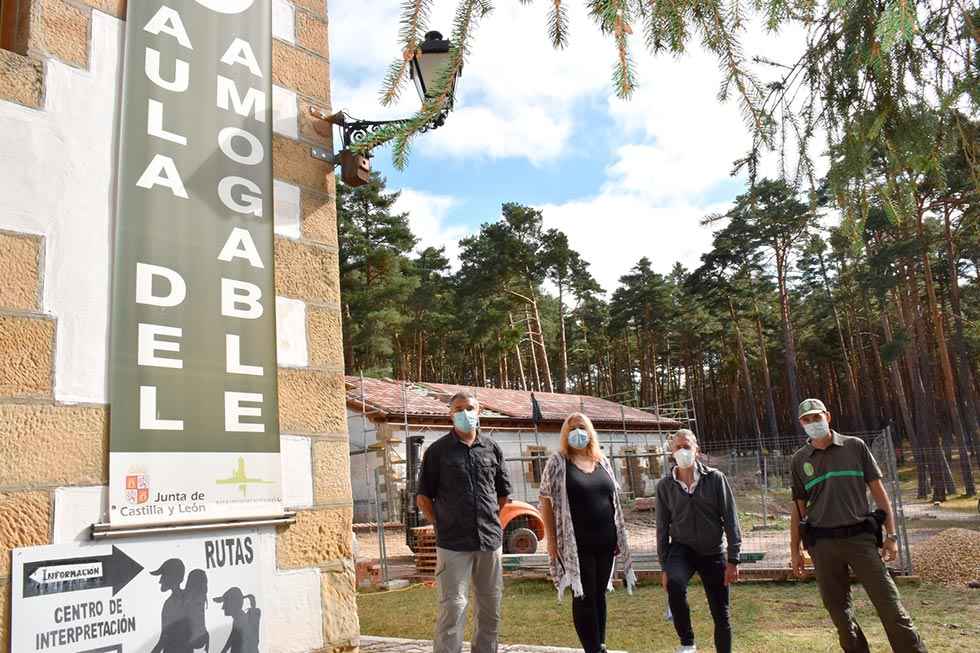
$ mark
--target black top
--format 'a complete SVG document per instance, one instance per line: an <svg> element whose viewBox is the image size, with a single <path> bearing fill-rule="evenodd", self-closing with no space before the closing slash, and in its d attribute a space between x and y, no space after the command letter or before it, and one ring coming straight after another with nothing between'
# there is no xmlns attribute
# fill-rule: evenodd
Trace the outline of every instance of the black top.
<svg viewBox="0 0 980 653"><path fill-rule="evenodd" d="M453 430L428 447L423 458L417 493L432 500L434 505L437 547L457 551L492 551L502 546L502 532L499 516L498 498L509 496L511 489L501 448L491 438L477 434L476 442L469 446L460 441Z"/></svg>
<svg viewBox="0 0 980 653"><path fill-rule="evenodd" d="M603 467L597 463L592 473L585 473L570 461L566 461L566 491L577 545L580 550L596 552L607 552L615 549L617 541L614 501L616 489L613 481Z"/></svg>

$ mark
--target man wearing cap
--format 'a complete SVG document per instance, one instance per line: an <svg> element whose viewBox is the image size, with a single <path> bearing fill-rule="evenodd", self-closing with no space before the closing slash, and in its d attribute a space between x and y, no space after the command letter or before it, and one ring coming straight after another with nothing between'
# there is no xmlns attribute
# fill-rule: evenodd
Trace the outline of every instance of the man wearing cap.
<svg viewBox="0 0 980 653"><path fill-rule="evenodd" d="M180 586L184 579L185 569L184 563L180 559L172 558L162 563L158 569L149 574L161 577L159 581L161 592L171 592L170 596L164 602L161 613L161 630L160 637L156 645L151 649L151 653L192 653L191 644L191 633L190 622L184 610L183 591Z"/></svg>
<svg viewBox="0 0 980 653"><path fill-rule="evenodd" d="M449 413L453 426L452 430L427 448L422 462L416 502L426 519L435 526L437 545L436 578L439 596L439 611L432 653L461 653L464 634L469 586L472 580L475 592L475 630L471 649L473 653L494 653L497 649L502 589L502 529L498 513L508 501L510 486L502 450L493 440L479 432L479 402L470 392L460 392L451 398Z"/></svg>
<svg viewBox="0 0 980 653"><path fill-rule="evenodd" d="M869 646L860 626L856 623L850 588L850 572L863 585L879 616L893 650L902 653L921 653L927 650L902 603L897 589L884 563L896 559L898 551L894 518L879 468L866 444L859 438L842 435L830 429L831 415L820 399L806 399L799 406L799 419L810 441L794 454L791 465L794 516L791 522L791 555L793 571L800 576L803 572L801 541L810 554L822 600L837 630L841 647L846 653L869 653ZM879 546L880 523L868 512L867 490L884 516L885 537Z"/></svg>

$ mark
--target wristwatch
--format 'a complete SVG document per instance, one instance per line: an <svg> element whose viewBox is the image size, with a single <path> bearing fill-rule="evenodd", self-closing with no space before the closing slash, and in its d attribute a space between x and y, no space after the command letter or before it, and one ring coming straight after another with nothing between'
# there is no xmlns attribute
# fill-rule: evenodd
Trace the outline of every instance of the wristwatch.
<svg viewBox="0 0 980 653"><path fill-rule="evenodd" d="M898 535L895 533L890 533L886 534L886 539L890 541L897 542L898 540Z"/></svg>

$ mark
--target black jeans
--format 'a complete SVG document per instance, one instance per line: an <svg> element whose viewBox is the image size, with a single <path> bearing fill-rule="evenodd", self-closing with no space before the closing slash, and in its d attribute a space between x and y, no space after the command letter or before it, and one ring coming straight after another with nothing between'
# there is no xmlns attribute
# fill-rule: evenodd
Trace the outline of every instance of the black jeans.
<svg viewBox="0 0 980 653"><path fill-rule="evenodd" d="M696 571L701 579L714 623L714 642L717 653L730 653L732 640L729 607L729 589L724 583L726 562L724 554L700 556L688 547L682 544L672 543L663 567L668 579L667 592L674 625L682 645L694 645L694 637L687 598L687 585Z"/></svg>
<svg viewBox="0 0 980 653"><path fill-rule="evenodd" d="M614 553L611 549L603 553L580 549L578 553L583 596L573 598L572 605L573 620L575 628L585 653L597 653L605 642L607 610L606 605L606 593L614 562Z"/></svg>

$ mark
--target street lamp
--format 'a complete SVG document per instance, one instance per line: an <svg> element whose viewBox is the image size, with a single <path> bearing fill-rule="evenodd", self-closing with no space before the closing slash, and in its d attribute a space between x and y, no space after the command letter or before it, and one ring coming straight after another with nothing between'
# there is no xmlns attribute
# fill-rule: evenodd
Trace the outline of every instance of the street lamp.
<svg viewBox="0 0 980 653"><path fill-rule="evenodd" d="M336 157L320 147L312 148L311 155L332 164L341 166L341 179L353 188L370 182L370 151L364 155L356 154L350 149L365 138L385 127L405 123L408 119L372 121L353 118L342 110L329 116L319 107L310 106L314 129L322 136L330 137L333 126L338 126L342 129L343 148ZM451 43L437 31L429 31L409 62L409 74L415 86L422 104L434 97L434 90L450 64ZM425 132L442 126L448 114L454 107L456 83L461 73L457 73L449 83L446 100L440 113L418 131Z"/></svg>

